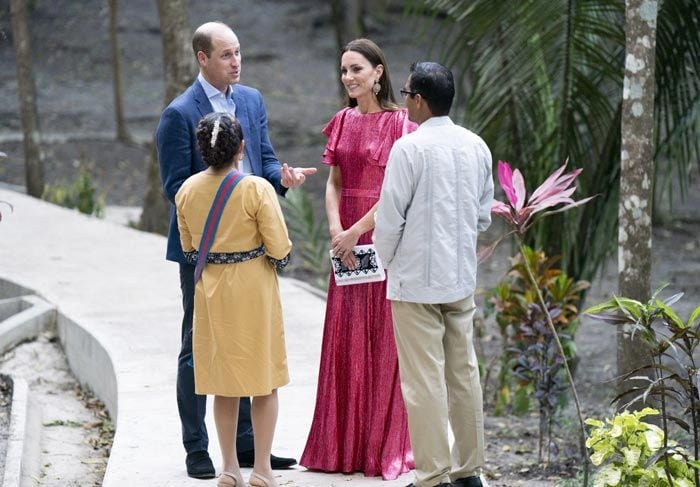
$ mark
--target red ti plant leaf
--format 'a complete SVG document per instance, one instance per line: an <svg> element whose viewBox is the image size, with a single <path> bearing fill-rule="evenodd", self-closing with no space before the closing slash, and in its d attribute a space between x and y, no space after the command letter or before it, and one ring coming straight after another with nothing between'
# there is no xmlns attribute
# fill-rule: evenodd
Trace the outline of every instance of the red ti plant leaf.
<svg viewBox="0 0 700 487"><path fill-rule="evenodd" d="M562 204L567 205L559 209L563 211L582 205L592 198L576 201L571 197L577 188L573 185L577 177L583 169L576 169L564 175L566 163L553 172L532 194L528 201L527 193L522 173L518 170L513 171L510 165L503 161L498 161L498 174L499 182L507 198L507 203L495 200L492 205L492 213L502 217L513 226L518 235L522 236L529 227L533 216L540 211Z"/></svg>
<svg viewBox="0 0 700 487"><path fill-rule="evenodd" d="M510 204L514 207L517 200L516 192L513 186L513 173L509 163L498 160L498 176L499 182Z"/></svg>

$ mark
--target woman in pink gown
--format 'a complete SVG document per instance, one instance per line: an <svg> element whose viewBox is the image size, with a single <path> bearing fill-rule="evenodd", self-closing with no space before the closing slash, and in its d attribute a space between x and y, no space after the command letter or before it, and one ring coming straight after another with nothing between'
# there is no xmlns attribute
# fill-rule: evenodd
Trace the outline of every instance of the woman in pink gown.
<svg viewBox="0 0 700 487"><path fill-rule="evenodd" d="M415 467L408 432L406 411L401 393L396 347L394 339L390 303L386 298L386 281L337 287L331 273L328 294L315 413L306 446L300 464L310 469L331 472L362 472L367 476L381 476L387 481ZM329 137L322 161L331 167L326 190L326 208L333 251L349 268L354 268L353 246L371 243L374 216L389 154L394 141L415 127L395 102L383 53L371 40L359 39L349 43L343 51L341 62L342 81L347 91L348 106L334 115L322 132Z"/></svg>

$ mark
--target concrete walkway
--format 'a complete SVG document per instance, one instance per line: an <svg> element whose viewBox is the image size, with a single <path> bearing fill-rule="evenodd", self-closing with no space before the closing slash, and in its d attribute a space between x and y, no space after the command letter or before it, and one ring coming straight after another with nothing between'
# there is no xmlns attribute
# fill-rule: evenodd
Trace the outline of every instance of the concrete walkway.
<svg viewBox="0 0 700 487"><path fill-rule="evenodd" d="M216 482L190 479L186 476L175 397L175 376L180 332L181 308L177 265L164 260L165 238L93 218L0 188L0 200L12 203L14 212L0 206L0 278L33 290L58 307L60 337L74 373L105 402L116 424L116 434L103 485L110 487L141 486L208 486ZM281 279L291 384L280 390L280 412L274 448L276 454L300 458L313 415L325 302L296 280ZM404 486L412 480L412 473L387 482L357 474L351 476L313 473L298 469L278 472L278 484L286 486ZM218 465L219 454L212 414L208 414L211 454Z"/></svg>

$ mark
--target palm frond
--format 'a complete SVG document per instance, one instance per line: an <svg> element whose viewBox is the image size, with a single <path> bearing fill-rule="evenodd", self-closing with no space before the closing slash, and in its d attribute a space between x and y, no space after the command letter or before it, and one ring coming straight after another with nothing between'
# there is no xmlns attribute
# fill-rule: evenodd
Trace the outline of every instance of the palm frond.
<svg viewBox="0 0 700 487"><path fill-rule="evenodd" d="M534 228L527 242L551 255L564 254L563 269L577 278L590 280L615 246L620 164L620 114L624 68L624 24L625 4L623 0L530 0L526 2L494 2L490 0L410 0L407 12L437 26L438 35L432 34L440 59L457 73L470 73L460 91L468 95L463 123L481 135L491 148L495 160L504 159L527 169L527 186L531 188L568 157L573 167L585 168L579 181L579 195L600 195L581 210L558 215ZM656 44L656 157L659 176L674 179L684 190L691 167L698 167L700 115L700 13L696 0L664 0L660 5Z"/></svg>

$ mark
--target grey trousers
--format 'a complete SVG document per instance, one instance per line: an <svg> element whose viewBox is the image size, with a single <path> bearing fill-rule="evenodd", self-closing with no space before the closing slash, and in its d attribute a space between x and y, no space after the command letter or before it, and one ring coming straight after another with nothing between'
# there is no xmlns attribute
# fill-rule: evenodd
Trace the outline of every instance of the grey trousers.
<svg viewBox="0 0 700 487"><path fill-rule="evenodd" d="M416 466L415 487L430 487L465 477L479 474L484 464L484 437L482 392L473 340L474 295L456 302L447 304L426 304L392 301L394 332L397 345L402 392L407 410L409 430ZM448 436L448 418L455 440L451 451Z"/></svg>

